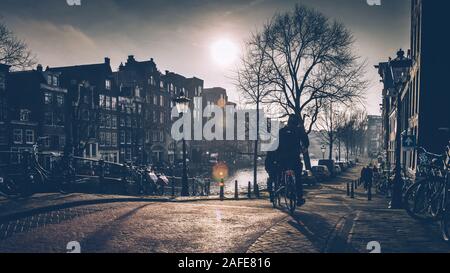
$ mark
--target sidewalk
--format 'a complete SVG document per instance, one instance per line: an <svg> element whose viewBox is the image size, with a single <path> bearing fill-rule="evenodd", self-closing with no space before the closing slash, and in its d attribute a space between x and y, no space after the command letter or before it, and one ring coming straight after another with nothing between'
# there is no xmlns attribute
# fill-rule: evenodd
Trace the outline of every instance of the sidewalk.
<svg viewBox="0 0 450 273"><path fill-rule="evenodd" d="M389 200L382 196L375 196L372 202L367 201L367 196L363 189L358 189L355 200L350 202L355 211L355 215L352 228L348 234L347 241L350 249L354 249L360 252L370 252L367 249L367 244L373 241L380 242L382 253L436 253L450 253L450 244L443 241L441 235L438 223L424 223L410 217L404 209L396 210L388 209Z"/></svg>
<svg viewBox="0 0 450 273"><path fill-rule="evenodd" d="M298 210L293 217L288 217L268 230L247 250L251 253L369 253L368 246L369 242L377 242L381 247L381 253L450 253L450 245L442 241L437 224L427 224L414 220L403 210L394 210L388 209L389 200L382 196L373 195L373 201L367 201L367 195L361 187L357 189L354 200L346 196L346 183L358 177L359 167L347 173L333 182L322 184L320 188L309 191L307 197L307 204Z"/></svg>

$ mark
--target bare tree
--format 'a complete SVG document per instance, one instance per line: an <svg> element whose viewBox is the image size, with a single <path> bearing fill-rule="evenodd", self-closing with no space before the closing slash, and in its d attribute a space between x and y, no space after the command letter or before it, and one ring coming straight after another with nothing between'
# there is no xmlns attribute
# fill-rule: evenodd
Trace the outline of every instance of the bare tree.
<svg viewBox="0 0 450 273"><path fill-rule="evenodd" d="M70 106L66 108L67 124L65 127L66 131L66 147L65 154L72 154L76 156L83 157L86 149L90 142L97 137L97 125L100 121L97 106L98 102L95 98L95 88L87 82L78 83L74 82L71 86L72 91L68 94L72 94L69 99Z"/></svg>
<svg viewBox="0 0 450 273"><path fill-rule="evenodd" d="M319 12L301 5L296 5L293 11L277 15L265 25L260 33L260 39L252 39L253 46L263 52L268 61L266 71L270 72L267 76L274 90L271 94L269 103L276 103L282 110L284 115L295 114L300 118L302 135L306 146L309 146L308 135L312 130L326 99L346 104L361 97L366 84L362 78L364 71L365 63L359 63L359 58L352 53L354 41L351 33L340 23L331 21ZM305 164L307 169L312 168L307 148L304 152Z"/></svg>
<svg viewBox="0 0 450 273"><path fill-rule="evenodd" d="M347 108L343 119L336 129L337 138L344 143L346 151L346 160L349 160L350 153L354 155L358 155L364 149L364 145L365 137L367 133L367 115L364 110Z"/></svg>
<svg viewBox="0 0 450 273"><path fill-rule="evenodd" d="M315 125L324 143L329 145L329 159L332 160L333 158L333 152L334 146L336 141L340 142L341 129L344 125L346 121L346 116L345 111L338 109L338 105L334 105L333 102L326 102L315 124ZM338 144L339 148L340 150L340 144Z"/></svg>
<svg viewBox="0 0 450 273"><path fill-rule="evenodd" d="M24 41L20 40L16 36L4 23L0 22L0 63L10 65L14 69L25 69L34 66L36 62L35 58Z"/></svg>
<svg viewBox="0 0 450 273"><path fill-rule="evenodd" d="M268 60L264 50L260 50L259 45L267 46L261 41L262 37L258 34L255 34L246 45L245 53L241 59L241 64L236 73L236 87L240 90L245 102L256 106L256 129L257 137L254 142L253 163L254 183L257 183L257 171L259 142L260 128L260 109L262 109L262 105L269 95L271 86L266 76L270 72L267 71L269 58Z"/></svg>

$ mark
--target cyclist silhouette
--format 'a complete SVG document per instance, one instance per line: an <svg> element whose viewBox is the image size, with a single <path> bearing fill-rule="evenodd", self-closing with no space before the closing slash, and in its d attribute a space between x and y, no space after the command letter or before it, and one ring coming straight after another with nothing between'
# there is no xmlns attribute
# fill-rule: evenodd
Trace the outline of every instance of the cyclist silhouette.
<svg viewBox="0 0 450 273"><path fill-rule="evenodd" d="M283 128L279 131L279 145L277 150L273 152L269 152L266 159L266 169L269 174L269 183L268 188L272 190L272 184L275 179L280 179L282 172L289 170L294 171L296 184L298 206L304 205L305 201L303 197L303 186L301 180L303 166L299 155L302 153L303 149L302 137L299 126L300 122L299 118L295 115L290 115L287 126Z"/></svg>

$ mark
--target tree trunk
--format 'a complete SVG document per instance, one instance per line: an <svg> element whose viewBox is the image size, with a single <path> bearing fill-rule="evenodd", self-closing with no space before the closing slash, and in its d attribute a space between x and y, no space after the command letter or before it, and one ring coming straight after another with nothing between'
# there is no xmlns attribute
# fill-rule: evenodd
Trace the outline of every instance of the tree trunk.
<svg viewBox="0 0 450 273"><path fill-rule="evenodd" d="M307 148L303 153L304 160L305 164L305 169L307 170L311 170L312 168L311 161L309 153L309 151Z"/></svg>
<svg viewBox="0 0 450 273"><path fill-rule="evenodd" d="M257 134L255 143L254 148L253 168L254 183L257 183L257 173L258 155L258 151L259 129L260 131L259 125L259 121L260 117L259 112L259 102L257 102L257 115L256 117L257 121L256 127L257 125L256 132Z"/></svg>

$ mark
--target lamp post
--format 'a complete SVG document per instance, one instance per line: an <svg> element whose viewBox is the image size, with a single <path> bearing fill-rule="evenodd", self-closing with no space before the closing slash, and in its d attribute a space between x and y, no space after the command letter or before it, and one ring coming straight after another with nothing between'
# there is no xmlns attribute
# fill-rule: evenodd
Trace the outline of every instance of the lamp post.
<svg viewBox="0 0 450 273"><path fill-rule="evenodd" d="M321 151L323 155L323 159L325 159L326 148L325 145L322 145L321 147Z"/></svg>
<svg viewBox="0 0 450 273"><path fill-rule="evenodd" d="M182 184L182 188L181 195L184 196L189 196L188 176L187 175L187 164L186 145L186 141L184 135L182 140L183 152L183 165ZM181 116L182 119L184 115L184 114L188 112L189 111L189 107L190 99L188 99L185 95L183 91L181 91L179 95L179 96L174 99L173 100L176 105L178 112ZM183 135L184 133L185 127L183 130Z"/></svg>
<svg viewBox="0 0 450 273"><path fill-rule="evenodd" d="M397 58L389 61L389 65L391 72L393 83L391 87L390 97L396 99L396 127L395 150L395 175L393 185L393 191L391 204L390 208L394 209L398 209L402 208L402 196L403 182L401 167L401 152L402 140L401 142L402 134L402 91L409 78L409 73L412 63L411 59L404 57L405 52L400 49L397 53Z"/></svg>

